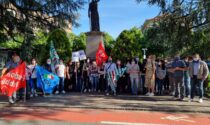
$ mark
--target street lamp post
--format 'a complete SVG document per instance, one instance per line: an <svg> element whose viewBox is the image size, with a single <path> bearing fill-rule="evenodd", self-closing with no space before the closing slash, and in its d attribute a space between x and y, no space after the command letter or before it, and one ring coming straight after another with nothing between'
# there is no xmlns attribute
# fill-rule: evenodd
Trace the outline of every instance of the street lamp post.
<svg viewBox="0 0 210 125"><path fill-rule="evenodd" d="M146 59L146 54L147 48L142 48L143 52L144 56L143 54L143 59Z"/></svg>

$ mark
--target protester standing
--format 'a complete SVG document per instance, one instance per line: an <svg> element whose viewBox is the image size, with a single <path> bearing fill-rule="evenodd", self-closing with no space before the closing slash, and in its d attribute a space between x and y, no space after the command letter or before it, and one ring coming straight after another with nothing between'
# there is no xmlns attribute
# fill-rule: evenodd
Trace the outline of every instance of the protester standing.
<svg viewBox="0 0 210 125"><path fill-rule="evenodd" d="M199 55L200 54L194 54L193 56L193 60L190 64L189 67L189 71L192 83L191 81L191 88L192 86L191 91L192 89L191 93L191 97L190 101L193 101L195 95L196 87L197 85L199 88L199 102L202 103L203 101L203 95L204 93L203 88L203 84L206 79L207 79L209 72L208 66L207 66L206 62L202 61Z"/></svg>
<svg viewBox="0 0 210 125"><path fill-rule="evenodd" d="M28 65L29 74L30 84L31 92L30 97L35 97L33 96L37 97L38 96L37 91L37 73L36 69L37 63L35 58L33 58L30 65Z"/></svg>
<svg viewBox="0 0 210 125"><path fill-rule="evenodd" d="M141 85L140 87L141 87L140 91L142 94L146 94L145 91L145 81L146 67L147 59L145 59L144 58L143 63L140 64L140 75L141 83L140 81Z"/></svg>
<svg viewBox="0 0 210 125"><path fill-rule="evenodd" d="M117 62L117 66L116 64L117 70L116 69L117 77L116 75L117 79L117 92L122 93L120 92L125 92L126 85L126 81L125 76L123 70L124 66L122 65L121 60L118 59Z"/></svg>
<svg viewBox="0 0 210 125"><path fill-rule="evenodd" d="M147 60L146 67L145 83L145 87L148 89L148 93L145 95L154 96L154 92L155 80L155 73L156 69L155 60L155 55L150 55Z"/></svg>
<svg viewBox="0 0 210 125"><path fill-rule="evenodd" d="M62 59L60 59L59 62L60 63L55 66L56 73L59 78L60 79L59 84L57 87L57 89L55 93L55 94L59 94L61 91L63 95L64 94L65 94L64 86L64 82L66 74L66 66L64 64Z"/></svg>
<svg viewBox="0 0 210 125"><path fill-rule="evenodd" d="M132 59L130 67L128 68L128 72L130 76L131 84L131 91L133 95L138 95L138 86L139 82L140 70L139 66L135 60L133 59Z"/></svg>
<svg viewBox="0 0 210 125"><path fill-rule="evenodd" d="M75 71L74 69L75 76L75 80L76 85L75 88L76 86L75 90L78 92L81 92L82 88L82 68L83 68L81 64L79 63L81 62L76 62Z"/></svg>
<svg viewBox="0 0 210 125"><path fill-rule="evenodd" d="M98 71L98 65L97 67L96 61L93 61L91 66L90 69L90 74L91 88L92 92L96 92L98 89L99 76Z"/></svg>
<svg viewBox="0 0 210 125"><path fill-rule="evenodd" d="M157 84L158 92L157 90L158 95L162 95L163 93L162 92L164 81L165 81L166 71L165 65L163 60L160 60L158 63L158 65L156 69Z"/></svg>
<svg viewBox="0 0 210 125"><path fill-rule="evenodd" d="M106 95L109 95L109 89L110 87L114 95L116 95L116 87L117 87L115 75L116 68L116 64L112 62L112 58L111 55L108 59L108 61L105 66L104 71L107 82Z"/></svg>
<svg viewBox="0 0 210 125"><path fill-rule="evenodd" d="M172 67L174 72L173 77L174 77L175 91L175 97L179 98L182 102L184 100L185 94L184 78L184 70L186 69L186 65L185 65L184 61L181 60L179 55L176 55L173 62L172 63Z"/></svg>
<svg viewBox="0 0 210 125"><path fill-rule="evenodd" d="M189 60L190 61L188 56L186 56L184 60L184 62L186 66L186 70L184 72L184 78L185 92L186 97L190 98L191 90L191 83L189 71L189 62L190 64Z"/></svg>
<svg viewBox="0 0 210 125"><path fill-rule="evenodd" d="M90 65L91 66L89 57L87 60L83 65L82 75L83 77L83 83L82 92L86 93L90 88L90 83L89 85L90 76L89 78L90 71L89 73L90 69Z"/></svg>
<svg viewBox="0 0 210 125"><path fill-rule="evenodd" d="M52 60L48 59L47 58L46 63L44 66L44 70L45 69L50 72L54 71L52 70L51 61Z"/></svg>
<svg viewBox="0 0 210 125"><path fill-rule="evenodd" d="M18 53L14 52L12 54L12 60L8 62L7 62L2 71L1 77L10 71L14 69L21 64L22 61ZM10 96L8 97L9 101L10 104L14 104L16 102L17 96L15 91L12 95L13 96ZM22 92L20 95L20 99L22 99L22 94L21 96Z"/></svg>
<svg viewBox="0 0 210 125"><path fill-rule="evenodd" d="M126 83L126 87L125 88L127 93L130 93L131 91L130 92L131 88L131 83L130 76L128 72L128 70L126 70L125 75L125 77L126 81L125 79ZM130 58L128 58L125 65L126 67L126 69L129 69L131 65L131 61Z"/></svg>
<svg viewBox="0 0 210 125"><path fill-rule="evenodd" d="M66 79L67 83L66 81L67 89L67 90L71 91L70 90L72 91L74 87L75 76L74 72L75 66L72 62L73 61L69 60L66 67Z"/></svg>
<svg viewBox="0 0 210 125"><path fill-rule="evenodd" d="M104 61L103 63L100 67L99 65L99 72L98 70L99 76L99 91L104 92L105 92L106 86L106 82L104 70L105 66L106 63Z"/></svg>
<svg viewBox="0 0 210 125"><path fill-rule="evenodd" d="M169 87L170 85L169 90L169 95L174 96L175 96L175 90L174 75L174 71L172 67L173 60L172 59L168 59L168 63L166 65L167 73L169 80Z"/></svg>

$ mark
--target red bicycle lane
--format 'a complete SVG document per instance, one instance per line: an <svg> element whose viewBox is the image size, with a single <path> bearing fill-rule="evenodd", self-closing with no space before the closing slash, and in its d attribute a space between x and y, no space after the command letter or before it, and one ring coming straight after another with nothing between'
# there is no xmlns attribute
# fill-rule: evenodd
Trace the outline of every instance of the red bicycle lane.
<svg viewBox="0 0 210 125"><path fill-rule="evenodd" d="M105 124L109 124L116 125L114 124L122 125L126 125L124 124L131 125L147 125L151 124L156 125L156 124L167 125L199 125L197 124L204 125L209 125L210 121L210 115L206 114L196 114L198 113L192 114L175 113L153 112L134 111L112 110L106 110L84 109L60 109L34 108L12 108L8 110L5 109L0 112L0 115L1 119L8 120L8 121L17 120L32 121L30 120L37 121L62 121L72 123L90 123Z"/></svg>

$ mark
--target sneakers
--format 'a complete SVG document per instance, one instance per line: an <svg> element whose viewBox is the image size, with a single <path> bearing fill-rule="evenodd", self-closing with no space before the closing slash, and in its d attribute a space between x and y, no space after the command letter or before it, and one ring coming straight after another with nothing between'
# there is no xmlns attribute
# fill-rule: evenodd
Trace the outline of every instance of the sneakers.
<svg viewBox="0 0 210 125"><path fill-rule="evenodd" d="M63 90L62 93L63 94L67 93Z"/></svg>
<svg viewBox="0 0 210 125"><path fill-rule="evenodd" d="M38 95L35 89L34 92L35 97L38 97Z"/></svg>
<svg viewBox="0 0 210 125"><path fill-rule="evenodd" d="M59 94L59 91L56 91L55 94Z"/></svg>
<svg viewBox="0 0 210 125"><path fill-rule="evenodd" d="M39 94L35 93L35 97L38 97L38 95Z"/></svg>
<svg viewBox="0 0 210 125"><path fill-rule="evenodd" d="M9 97L9 102L10 104L14 104L16 102L11 98L13 97Z"/></svg>
<svg viewBox="0 0 210 125"><path fill-rule="evenodd" d="M154 93L150 93L149 97L150 96L154 96Z"/></svg>
<svg viewBox="0 0 210 125"><path fill-rule="evenodd" d="M34 97L33 96L33 94L30 94L30 98Z"/></svg>
<svg viewBox="0 0 210 125"><path fill-rule="evenodd" d="M188 102L193 102L194 100L190 98Z"/></svg>
<svg viewBox="0 0 210 125"><path fill-rule="evenodd" d="M146 95L147 96L151 95L150 94L149 91Z"/></svg>
<svg viewBox="0 0 210 125"><path fill-rule="evenodd" d="M199 103L203 103L203 99L201 97L199 100Z"/></svg>
<svg viewBox="0 0 210 125"><path fill-rule="evenodd" d="M84 92L85 94L87 91L87 89L85 89Z"/></svg>

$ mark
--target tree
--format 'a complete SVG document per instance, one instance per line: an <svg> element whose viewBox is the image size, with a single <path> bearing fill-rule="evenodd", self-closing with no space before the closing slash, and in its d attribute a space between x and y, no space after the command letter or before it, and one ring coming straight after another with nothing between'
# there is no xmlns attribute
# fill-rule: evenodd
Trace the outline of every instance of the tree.
<svg viewBox="0 0 210 125"><path fill-rule="evenodd" d="M148 0L148 4L153 5L157 5L161 8L160 13L160 15L154 18L156 20L152 21L157 24L150 28L145 32L145 36L148 41L149 48L158 48L151 51L154 51L158 55L167 56L171 56L176 53L184 54L187 51L191 51L191 46L195 38L193 36L194 32L199 29L203 29L203 26L208 27L209 23L208 16L209 3L205 0L172 0L171 2L167 0ZM140 2L144 0L136 0ZM151 35L152 32L152 37Z"/></svg>
<svg viewBox="0 0 210 125"><path fill-rule="evenodd" d="M75 37L73 41L73 48L72 49L73 51L84 50L86 49L86 37L85 33L81 33L81 34Z"/></svg>
<svg viewBox="0 0 210 125"><path fill-rule="evenodd" d="M71 45L69 41L69 37L68 39L67 34L63 29L57 29L53 31L49 34L47 41L46 51L45 55L45 59L49 58L49 50L51 41L53 42L56 50L60 58L66 61L70 59L71 58L71 54L72 50Z"/></svg>
<svg viewBox="0 0 210 125"><path fill-rule="evenodd" d="M78 16L78 15L77 11L82 8L85 2L84 0L53 0L1 0L0 3L0 23L1 21L0 28L0 36L6 38L9 36L15 40L13 41L20 42L14 38L15 34L20 33L24 34L29 33L33 34L34 28L38 28L47 30L51 30L59 27L63 27L71 25L74 26L78 26L77 20Z"/></svg>
<svg viewBox="0 0 210 125"><path fill-rule="evenodd" d="M143 40L143 35L140 29L139 29L135 27L129 30L125 30L122 32L121 33L117 39L113 49L112 48L111 56L115 57L113 58L115 59L119 59L125 62L126 58L133 58L137 57L142 58L142 51L141 44Z"/></svg>
<svg viewBox="0 0 210 125"><path fill-rule="evenodd" d="M111 53L111 51L114 46L115 42L114 38L108 33L106 31L104 37L104 43L106 52L109 56Z"/></svg>

